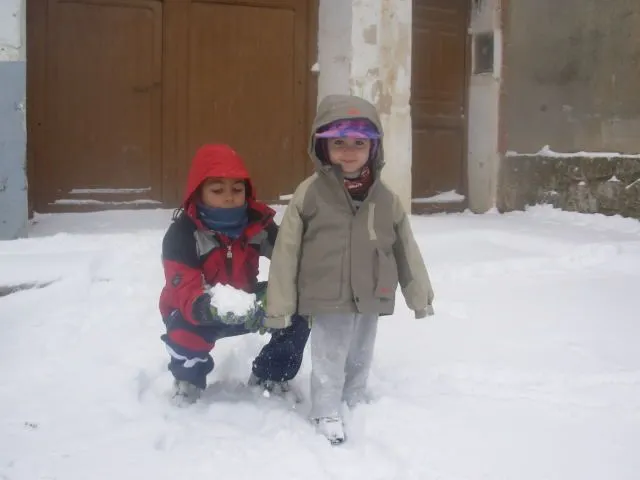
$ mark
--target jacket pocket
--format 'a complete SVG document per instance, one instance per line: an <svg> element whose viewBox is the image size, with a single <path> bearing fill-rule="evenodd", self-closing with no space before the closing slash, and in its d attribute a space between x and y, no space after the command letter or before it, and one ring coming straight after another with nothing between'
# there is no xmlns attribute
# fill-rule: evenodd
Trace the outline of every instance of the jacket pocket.
<svg viewBox="0 0 640 480"><path fill-rule="evenodd" d="M329 300L334 301L340 299L344 284L343 271L344 253L342 254L333 256L332 261L316 262L302 261L299 273L298 284L298 293L301 298L316 300Z"/></svg>
<svg viewBox="0 0 640 480"><path fill-rule="evenodd" d="M375 269L375 297L383 299L394 299L398 283L398 275L396 262L392 253L388 253L379 248L376 248Z"/></svg>

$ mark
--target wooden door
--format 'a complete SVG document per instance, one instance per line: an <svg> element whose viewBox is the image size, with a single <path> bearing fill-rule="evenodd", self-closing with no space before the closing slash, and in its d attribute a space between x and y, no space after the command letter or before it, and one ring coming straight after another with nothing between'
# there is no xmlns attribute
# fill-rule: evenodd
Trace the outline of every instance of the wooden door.
<svg viewBox="0 0 640 480"><path fill-rule="evenodd" d="M435 210L446 209L447 204L461 206L465 204L466 188L466 174L467 130L466 118L468 75L468 40L467 31L470 0L413 0L412 92L411 103L413 148L412 161L412 189L413 205L418 209Z"/></svg>
<svg viewBox="0 0 640 480"><path fill-rule="evenodd" d="M35 206L38 211L60 210L70 206L112 206L159 202L161 198L161 159L162 97L162 3L155 0L47 0L44 72L45 80L36 92L40 92L38 109L42 109L36 124L30 124L30 132L37 145L33 176L37 193Z"/></svg>
<svg viewBox="0 0 640 480"><path fill-rule="evenodd" d="M209 0L192 0L190 5L186 89L187 122L188 130L186 136L188 155L192 155L201 144L209 142L222 142L230 144L244 157L257 189L259 198L271 202L278 202L282 196L292 193L295 187L304 177L307 161L306 149L308 134L308 81L313 60L308 56L310 40L308 18L311 2L298 0L250 0L218 2ZM186 167L179 177L186 177Z"/></svg>
<svg viewBox="0 0 640 480"><path fill-rule="evenodd" d="M28 64L28 167L31 205L38 212L155 206L174 207L179 203L193 152L204 142L228 142L244 156L262 200L275 201L292 192L312 167L306 153L307 139L316 104L316 80L310 68L316 60L318 0L29 0L27 4Z"/></svg>

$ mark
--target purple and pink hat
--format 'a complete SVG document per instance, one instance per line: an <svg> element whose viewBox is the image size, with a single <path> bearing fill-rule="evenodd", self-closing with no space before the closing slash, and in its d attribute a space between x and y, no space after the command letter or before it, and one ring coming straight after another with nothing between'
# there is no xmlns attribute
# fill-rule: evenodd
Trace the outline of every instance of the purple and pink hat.
<svg viewBox="0 0 640 480"><path fill-rule="evenodd" d="M342 119L330 123L317 131L316 138L351 138L374 139L379 139L381 136L374 124L370 121L366 119Z"/></svg>

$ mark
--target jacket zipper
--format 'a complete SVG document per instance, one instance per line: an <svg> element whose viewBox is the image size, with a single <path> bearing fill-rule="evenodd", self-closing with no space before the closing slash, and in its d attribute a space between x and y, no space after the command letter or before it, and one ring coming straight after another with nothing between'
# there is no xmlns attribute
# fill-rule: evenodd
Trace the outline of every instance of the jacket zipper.
<svg viewBox="0 0 640 480"><path fill-rule="evenodd" d="M226 254L226 266L228 278L230 279L232 275L232 257L233 259L232 247L230 243L226 248L227 249Z"/></svg>

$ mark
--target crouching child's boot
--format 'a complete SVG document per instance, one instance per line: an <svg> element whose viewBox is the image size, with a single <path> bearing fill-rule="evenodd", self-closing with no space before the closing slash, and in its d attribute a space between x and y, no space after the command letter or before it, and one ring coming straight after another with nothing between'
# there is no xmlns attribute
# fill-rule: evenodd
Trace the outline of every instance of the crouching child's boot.
<svg viewBox="0 0 640 480"><path fill-rule="evenodd" d="M203 391L203 389L186 381L179 380L175 379L174 382L172 399L175 405L180 406L185 406L193 404L199 399Z"/></svg>

